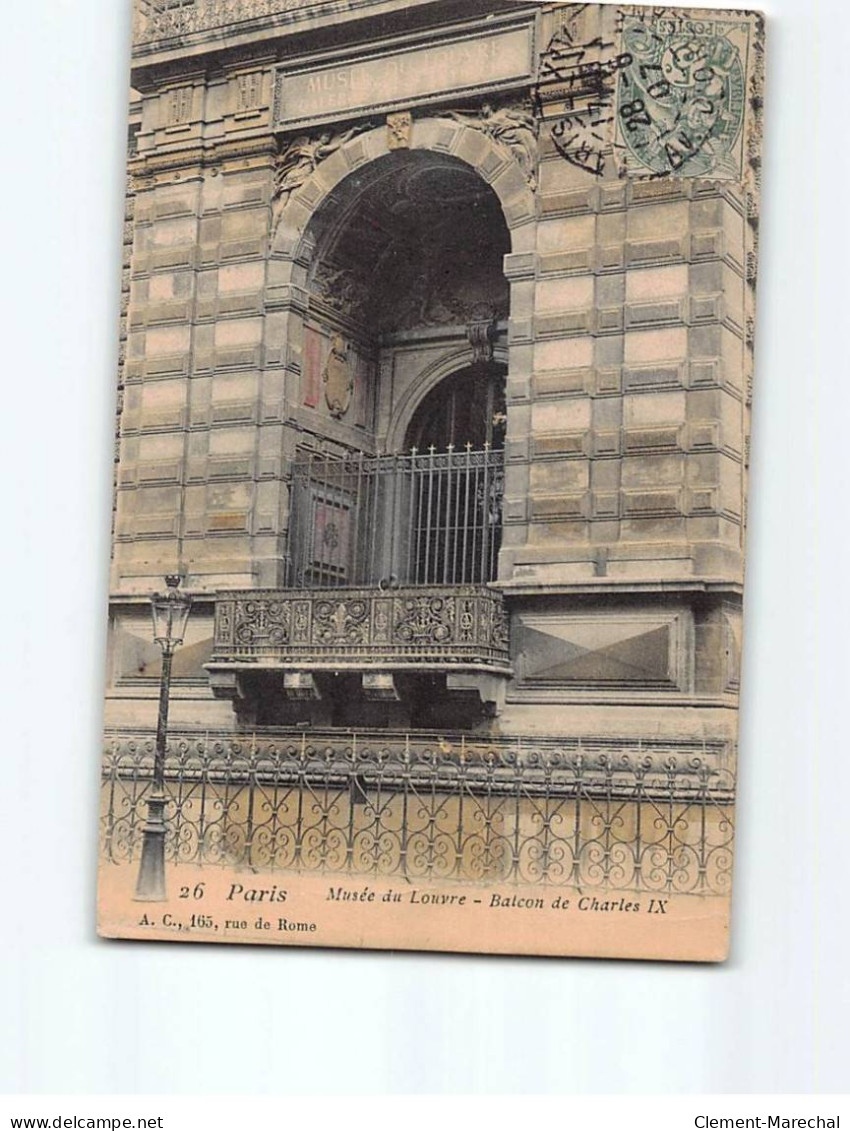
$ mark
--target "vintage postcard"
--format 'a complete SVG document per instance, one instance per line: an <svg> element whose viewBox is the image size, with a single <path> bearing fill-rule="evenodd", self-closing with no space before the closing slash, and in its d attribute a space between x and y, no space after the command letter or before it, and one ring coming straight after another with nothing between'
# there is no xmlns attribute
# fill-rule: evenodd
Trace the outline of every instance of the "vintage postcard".
<svg viewBox="0 0 850 1131"><path fill-rule="evenodd" d="M763 20L756 12L499 0L135 0L100 847L99 932L114 938L720 961L728 951L762 126Z"/></svg>

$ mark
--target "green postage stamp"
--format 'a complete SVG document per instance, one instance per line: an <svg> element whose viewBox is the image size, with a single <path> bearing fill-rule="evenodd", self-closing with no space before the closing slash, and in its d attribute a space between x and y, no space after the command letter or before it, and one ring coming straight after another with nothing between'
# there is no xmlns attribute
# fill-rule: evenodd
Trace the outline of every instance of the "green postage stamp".
<svg viewBox="0 0 850 1131"><path fill-rule="evenodd" d="M617 147L621 173L633 177L694 177L740 181L742 176L747 61L752 23L747 19L698 19L666 9L663 16L648 8L639 15L623 15L620 28L620 57L626 65L618 72L616 104Z"/></svg>

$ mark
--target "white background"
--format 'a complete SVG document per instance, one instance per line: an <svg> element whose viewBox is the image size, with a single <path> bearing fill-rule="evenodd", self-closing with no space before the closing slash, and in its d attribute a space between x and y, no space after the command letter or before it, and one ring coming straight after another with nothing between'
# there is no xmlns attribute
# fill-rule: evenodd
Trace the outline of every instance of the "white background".
<svg viewBox="0 0 850 1131"><path fill-rule="evenodd" d="M4 0L2 18L0 172L2 495L0 806L0 1092L228 1092L830 1092L846 1090L850 849L848 759L848 470L850 466L848 261L850 257L850 6L840 0L771 0L768 7L768 80L739 818L732 960L724 967L557 960L529 960L106 943L94 938L94 877L123 196L129 0Z"/></svg>

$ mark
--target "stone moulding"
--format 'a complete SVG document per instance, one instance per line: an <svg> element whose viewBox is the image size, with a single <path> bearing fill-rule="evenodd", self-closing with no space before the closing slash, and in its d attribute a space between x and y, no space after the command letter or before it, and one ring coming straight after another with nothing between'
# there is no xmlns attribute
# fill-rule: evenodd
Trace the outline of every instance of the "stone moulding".
<svg viewBox="0 0 850 1131"><path fill-rule="evenodd" d="M388 590L372 588L342 588L319 590L255 590L219 593L216 599L215 644L208 670L219 671L228 667L368 670L481 670L511 675L507 622L502 594L485 586L418 586Z"/></svg>

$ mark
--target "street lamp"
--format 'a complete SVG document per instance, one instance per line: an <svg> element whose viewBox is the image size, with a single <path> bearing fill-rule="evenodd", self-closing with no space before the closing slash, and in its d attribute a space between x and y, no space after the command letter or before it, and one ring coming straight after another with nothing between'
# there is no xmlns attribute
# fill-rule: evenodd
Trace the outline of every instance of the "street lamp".
<svg viewBox="0 0 850 1131"><path fill-rule="evenodd" d="M172 660L176 648L182 644L192 602L191 596L179 591L180 575L170 575L165 578L168 589L164 594L154 594L151 599L154 637L162 652L162 661L153 780L147 803L147 819L143 832L141 859L135 897L139 901L162 901L166 899L165 874L165 838L166 834L165 813L165 765L167 730Z"/></svg>

